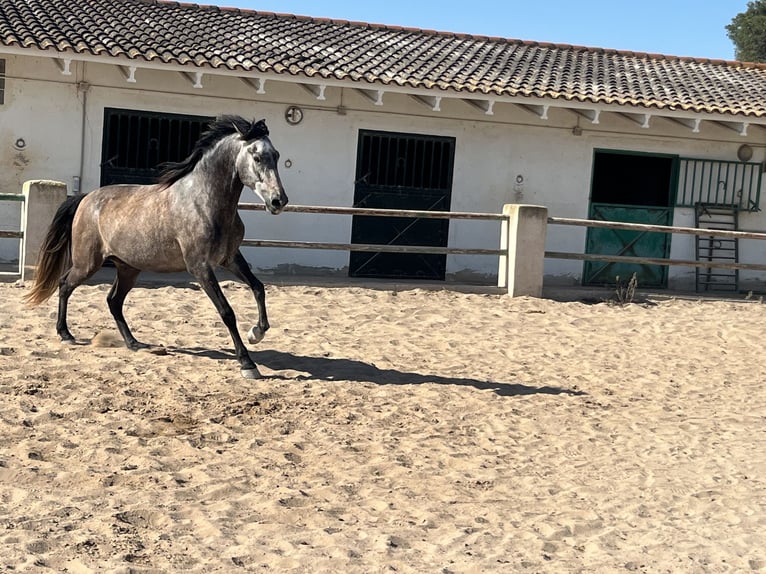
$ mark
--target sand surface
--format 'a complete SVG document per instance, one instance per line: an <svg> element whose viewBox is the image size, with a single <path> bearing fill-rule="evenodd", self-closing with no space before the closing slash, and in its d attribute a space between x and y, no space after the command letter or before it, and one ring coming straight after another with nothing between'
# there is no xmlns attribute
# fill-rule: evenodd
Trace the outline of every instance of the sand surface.
<svg viewBox="0 0 766 574"><path fill-rule="evenodd" d="M134 289L127 300L126 315L138 340L164 346L168 353L129 352L122 344L105 303L107 285L82 286L70 303L70 328L83 345L63 346L55 334L56 301L29 310L22 304L23 286L0 283L0 570L11 572L134 572L481 573L746 572L766 570L766 306L757 302L667 299L623 306L417 289L268 285L271 331L251 352L265 378L247 381L240 376L228 334L203 292L190 287L168 286ZM242 335L258 318L250 292L241 284L225 281L224 291L237 312Z"/></svg>

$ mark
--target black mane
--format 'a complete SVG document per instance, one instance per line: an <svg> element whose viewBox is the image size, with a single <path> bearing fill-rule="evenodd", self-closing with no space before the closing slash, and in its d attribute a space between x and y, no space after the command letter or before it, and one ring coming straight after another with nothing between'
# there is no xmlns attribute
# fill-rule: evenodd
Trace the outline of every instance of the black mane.
<svg viewBox="0 0 766 574"><path fill-rule="evenodd" d="M268 136L269 132L264 119L249 121L240 116L230 115L222 115L212 121L196 143L190 155L181 162L167 162L160 165L160 174L156 182L165 187L169 186L190 173L195 167L206 151L213 147L216 142L229 135L239 133L245 141L249 141Z"/></svg>

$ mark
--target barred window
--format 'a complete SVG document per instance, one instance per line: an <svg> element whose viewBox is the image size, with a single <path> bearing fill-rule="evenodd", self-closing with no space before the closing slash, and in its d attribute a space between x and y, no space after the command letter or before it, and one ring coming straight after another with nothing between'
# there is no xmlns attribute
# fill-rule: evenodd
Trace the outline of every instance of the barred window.
<svg viewBox="0 0 766 574"><path fill-rule="evenodd" d="M676 205L682 207L693 207L699 204L736 207L740 211L760 211L760 193L762 178L762 166L760 162L744 162L688 158L680 157L679 178Z"/></svg>
<svg viewBox="0 0 766 574"><path fill-rule="evenodd" d="M5 79L5 60L0 58L0 105L4 104Z"/></svg>

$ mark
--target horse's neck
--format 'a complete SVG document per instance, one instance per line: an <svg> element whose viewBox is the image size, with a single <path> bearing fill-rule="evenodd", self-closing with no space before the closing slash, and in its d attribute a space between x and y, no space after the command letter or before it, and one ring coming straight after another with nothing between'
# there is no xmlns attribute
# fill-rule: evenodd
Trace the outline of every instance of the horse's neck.
<svg viewBox="0 0 766 574"><path fill-rule="evenodd" d="M211 212L223 214L227 217L236 212L240 197L244 187L236 171L236 153L222 153L223 150L216 149L201 160L197 167L190 175L190 181L187 187L190 192L196 196L199 203L208 206Z"/></svg>

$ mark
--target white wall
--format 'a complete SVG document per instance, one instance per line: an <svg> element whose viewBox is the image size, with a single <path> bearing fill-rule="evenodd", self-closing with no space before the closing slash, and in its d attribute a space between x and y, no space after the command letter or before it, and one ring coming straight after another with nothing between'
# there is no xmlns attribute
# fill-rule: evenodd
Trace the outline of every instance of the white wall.
<svg viewBox="0 0 766 574"><path fill-rule="evenodd" d="M6 104L0 107L0 191L20 191L23 180L44 178L62 181L71 187L75 177L80 175L83 192L97 187L99 180L104 107L203 115L237 113L249 118L266 118L274 144L293 166L279 168L292 204L350 206L353 201L357 138L360 128L455 137L456 147L451 210L499 213L504 202L546 205L551 216L587 218L593 151L600 148L735 160L737 147L744 142L759 144L757 127L745 138L726 128L704 123L702 133L694 134L687 128L658 118L649 130L613 114L602 114L600 124L591 124L565 109L551 108L545 121L513 105L497 103L491 117L457 99L443 99L438 113L402 94L385 93L383 106L375 106L353 90L328 87L321 102L297 84L269 79L262 95L235 77L203 76L203 89L196 89L177 72L137 70L135 83L128 83L116 66L72 62L72 76L63 76L51 60L6 55ZM350 241L351 217L284 213L276 218L263 212L246 212L247 235L250 239L287 239L345 243ZM259 272L345 272L349 261L347 252L260 248L244 248L245 255ZM499 223L455 220L450 222L449 246L492 248L499 247ZM494 257L449 256L447 272L450 277L491 282L498 269ZM585 241L585 228L549 225L546 250L583 252ZM578 283L583 262L550 259L545 261L546 280L562 283ZM672 257L693 258L693 244L688 237L673 236ZM304 108L304 121L292 127L284 119L285 108L293 103ZM766 230L766 217L758 214L747 217L747 227ZM671 267L671 281L687 277L690 270ZM744 248L742 259L759 257L756 246ZM676 224L689 224L687 212L677 209ZM15 149L12 144L21 136L28 144L24 150ZM0 245L0 259L16 257L14 253ZM253 192L245 191L242 201L258 201ZM764 147L757 147L755 161L764 160ZM571 132L576 123L583 128L582 136ZM88 90L78 89L78 82L88 84Z"/></svg>

